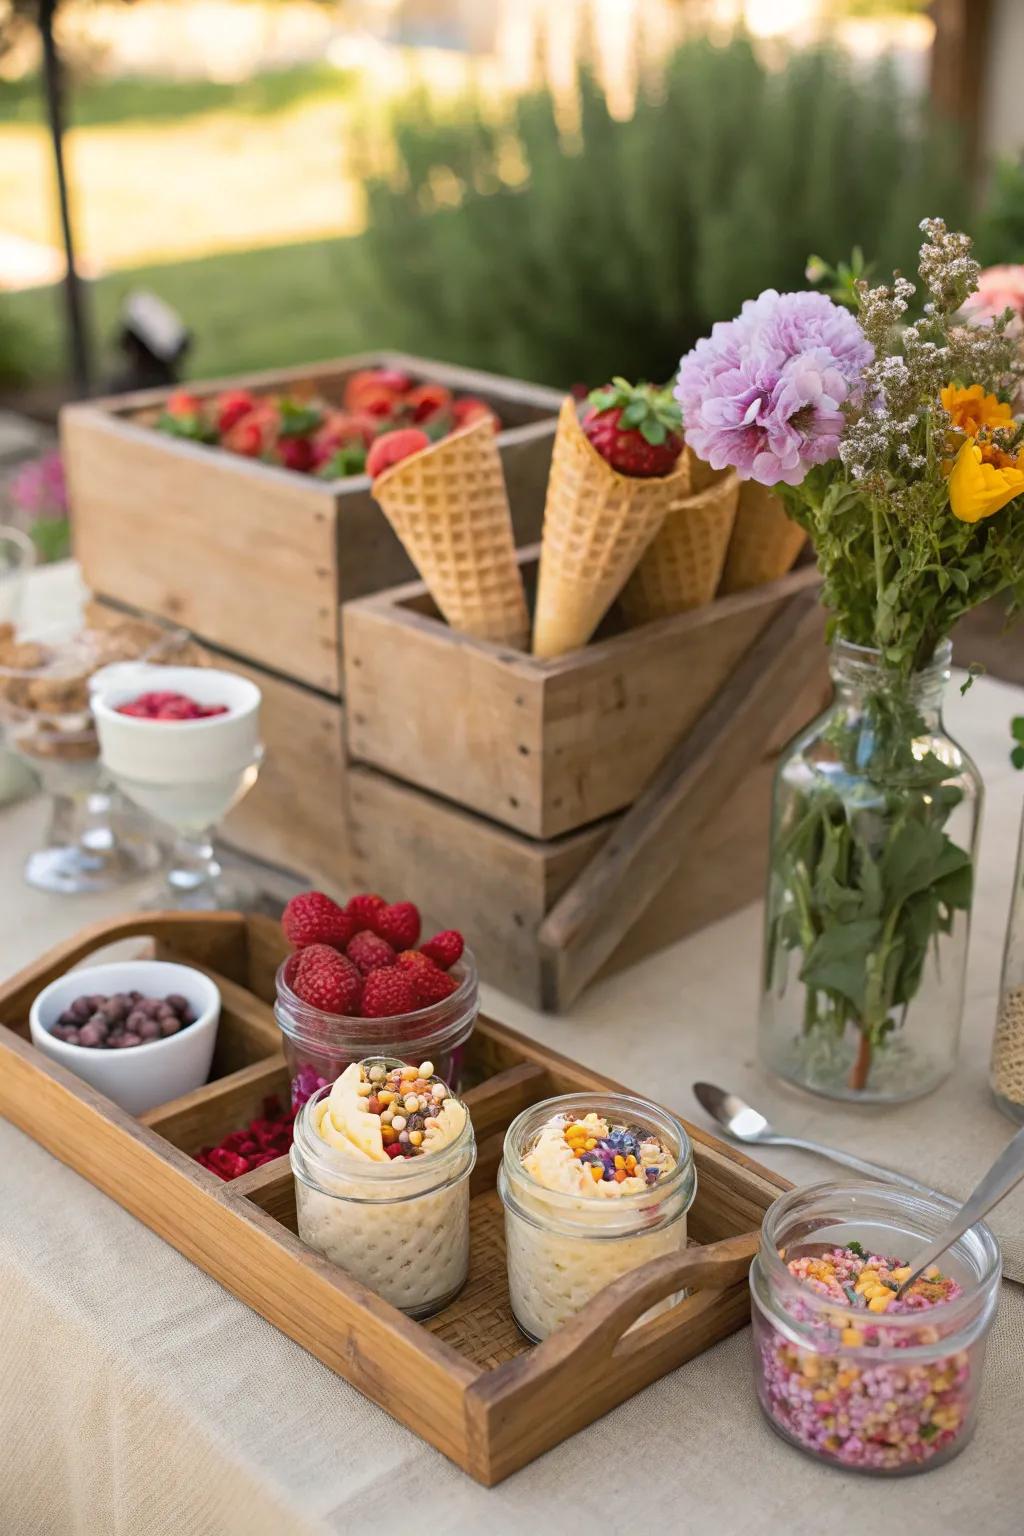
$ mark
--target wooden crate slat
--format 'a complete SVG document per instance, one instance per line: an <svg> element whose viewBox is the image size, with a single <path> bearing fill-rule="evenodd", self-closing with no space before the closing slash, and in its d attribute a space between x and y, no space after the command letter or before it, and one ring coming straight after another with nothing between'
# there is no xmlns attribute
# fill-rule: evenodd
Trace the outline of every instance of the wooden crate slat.
<svg viewBox="0 0 1024 1536"><path fill-rule="evenodd" d="M240 1068L176 1099L157 1106L139 1117L140 1123L153 1129L186 1154L193 1157L204 1147L218 1144L228 1131L244 1125L262 1113L263 1102L269 1097L276 1097L283 1106L289 1102L290 1081L284 1057L278 1053Z"/></svg>

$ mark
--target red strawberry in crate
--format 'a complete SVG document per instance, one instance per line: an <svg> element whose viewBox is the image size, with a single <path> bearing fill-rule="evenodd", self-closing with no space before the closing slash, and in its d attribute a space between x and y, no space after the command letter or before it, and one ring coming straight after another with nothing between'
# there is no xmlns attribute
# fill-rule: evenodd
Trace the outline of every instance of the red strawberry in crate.
<svg viewBox="0 0 1024 1536"><path fill-rule="evenodd" d="M411 978L396 965L373 970L365 979L362 997L362 1013L364 1017L386 1017L416 1011L419 1006L416 991Z"/></svg>
<svg viewBox="0 0 1024 1536"><path fill-rule="evenodd" d="M199 414L202 407L202 403L199 397L186 389L180 389L173 392L168 398L164 408L166 414L173 417L195 416Z"/></svg>
<svg viewBox="0 0 1024 1536"><path fill-rule="evenodd" d="M381 368L356 371L346 382L343 393L343 404L350 410L366 409L365 400L381 398L382 391L387 393L393 401L407 392L411 384L408 374L399 369Z"/></svg>
<svg viewBox="0 0 1024 1536"><path fill-rule="evenodd" d="M592 391L588 398L588 408L582 417L582 430L597 452L616 470L623 475L640 478L665 476L674 469L684 446L681 410L669 391L649 385L633 385L617 376L607 388Z"/></svg>
<svg viewBox="0 0 1024 1536"><path fill-rule="evenodd" d="M216 398L215 404L217 427L222 436L253 410L256 405L256 398L250 391L242 389L222 391Z"/></svg>
<svg viewBox="0 0 1024 1536"><path fill-rule="evenodd" d="M353 936L346 947L346 954L364 977L376 969L392 966L395 962L395 951L385 939L370 931L361 931Z"/></svg>
<svg viewBox="0 0 1024 1536"><path fill-rule="evenodd" d="M425 954L416 950L407 950L398 955L396 963L411 979L419 1006L426 1007L437 1003L457 990L459 983Z"/></svg>
<svg viewBox="0 0 1024 1536"><path fill-rule="evenodd" d="M455 930L445 930L435 935L420 947L420 952L444 970L449 970L462 956L464 949L464 941L461 933Z"/></svg>
<svg viewBox="0 0 1024 1536"><path fill-rule="evenodd" d="M481 399L471 396L464 396L454 400L452 407L452 417L456 428L467 426L479 420L489 419L496 433L501 431L501 422L496 413Z"/></svg>
<svg viewBox="0 0 1024 1536"><path fill-rule="evenodd" d="M403 400L403 407L411 412L413 421L419 423L429 420L439 412L447 410L452 406L452 392L439 383L424 383L408 391Z"/></svg>
<svg viewBox="0 0 1024 1536"><path fill-rule="evenodd" d="M249 457L260 457L269 452L277 439L280 423L279 412L272 401L260 401L256 407L234 425L223 437L222 445L230 451Z"/></svg>
<svg viewBox="0 0 1024 1536"><path fill-rule="evenodd" d="M403 459L430 446L430 440L425 432L417 428L405 428L383 434L373 442L366 459L366 471L373 479Z"/></svg>
<svg viewBox="0 0 1024 1536"><path fill-rule="evenodd" d="M414 947L419 937L421 926L420 914L416 906L409 901L385 906L376 910L372 920L373 931L388 942L395 950L408 950Z"/></svg>
<svg viewBox="0 0 1024 1536"><path fill-rule="evenodd" d="M296 948L300 949L313 944L330 945L343 949L355 932L352 920L346 910L322 892L310 891L291 898L284 908L281 921L284 936Z"/></svg>
<svg viewBox="0 0 1024 1536"><path fill-rule="evenodd" d="M327 1013L349 1015L358 1015L362 999L362 978L356 966L344 955L324 944L313 944L300 952L291 985L296 996L308 1005Z"/></svg>
<svg viewBox="0 0 1024 1536"><path fill-rule="evenodd" d="M280 437L277 447L277 456L282 466L297 472L306 473L314 467L314 451L312 442L308 437L291 435Z"/></svg>

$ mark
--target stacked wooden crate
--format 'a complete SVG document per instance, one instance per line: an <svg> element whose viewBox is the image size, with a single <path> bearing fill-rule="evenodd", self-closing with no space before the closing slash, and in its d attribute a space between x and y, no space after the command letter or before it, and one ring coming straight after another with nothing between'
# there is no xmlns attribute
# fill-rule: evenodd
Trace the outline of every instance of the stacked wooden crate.
<svg viewBox="0 0 1024 1536"><path fill-rule="evenodd" d="M73 519L75 551L90 589L107 603L181 624L202 640L215 658L250 677L262 689L266 761L255 790L234 810L224 829L226 840L241 850L335 890L343 890L351 876L346 800L340 609L344 601L407 581L416 573L370 494L368 476L326 481L162 434L151 426L169 392L160 389L75 405L62 411L61 434ZM260 394L310 387L327 400L340 400L346 379L360 368L394 367L486 400L505 423L498 440L512 499L518 543L538 538L559 395L540 386L387 352L193 386L200 397L238 386Z"/></svg>

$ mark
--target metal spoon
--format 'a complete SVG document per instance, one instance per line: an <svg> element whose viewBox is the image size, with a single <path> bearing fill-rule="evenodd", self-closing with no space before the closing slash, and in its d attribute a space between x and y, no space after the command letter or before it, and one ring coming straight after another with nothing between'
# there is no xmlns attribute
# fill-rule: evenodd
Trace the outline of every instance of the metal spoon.
<svg viewBox="0 0 1024 1536"><path fill-rule="evenodd" d="M910 1274L900 1284L896 1295L902 1295L922 1273L952 1246L954 1242L1012 1191L1024 1176L1024 1127L1011 1140L968 1198L950 1220L936 1239L915 1258Z"/></svg>
<svg viewBox="0 0 1024 1536"><path fill-rule="evenodd" d="M874 1178L896 1183L930 1197L938 1193L934 1189L892 1169L871 1162L836 1148L809 1140L780 1134L774 1130L766 1117L737 1095L708 1083L698 1082L693 1084L693 1092L704 1109L732 1139L746 1144L788 1146L812 1152Z"/></svg>

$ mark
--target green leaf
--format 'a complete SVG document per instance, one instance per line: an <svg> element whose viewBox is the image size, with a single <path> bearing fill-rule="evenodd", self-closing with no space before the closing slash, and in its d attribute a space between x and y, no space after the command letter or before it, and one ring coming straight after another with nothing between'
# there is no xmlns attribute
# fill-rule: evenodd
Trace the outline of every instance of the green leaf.
<svg viewBox="0 0 1024 1536"><path fill-rule="evenodd" d="M865 1012L867 979L865 957L873 951L881 938L882 924L878 919L863 919L826 928L818 937L805 958L799 977L807 987L822 989L846 998L859 1016Z"/></svg>
<svg viewBox="0 0 1024 1536"><path fill-rule="evenodd" d="M1010 759L1012 764L1015 769L1024 769L1024 744L1018 744L1012 750L1010 754Z"/></svg>
<svg viewBox="0 0 1024 1536"><path fill-rule="evenodd" d="M1012 719L1011 724L1011 734L1014 740L1018 742L1024 743L1024 716L1017 716Z"/></svg>
<svg viewBox="0 0 1024 1536"><path fill-rule="evenodd" d="M652 446L661 446L666 440L668 433L664 425L657 421L649 421L644 423L640 429L642 437Z"/></svg>

